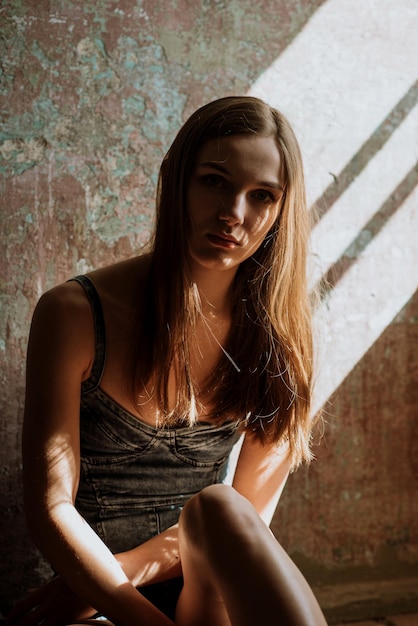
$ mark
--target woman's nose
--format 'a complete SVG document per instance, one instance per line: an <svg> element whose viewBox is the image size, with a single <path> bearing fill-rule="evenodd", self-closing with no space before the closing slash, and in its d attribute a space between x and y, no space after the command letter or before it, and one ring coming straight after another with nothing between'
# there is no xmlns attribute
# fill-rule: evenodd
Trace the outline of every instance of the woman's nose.
<svg viewBox="0 0 418 626"><path fill-rule="evenodd" d="M222 198L222 206L219 212L219 219L228 223L235 224L242 224L245 218L246 202L245 196L242 194L231 194L231 196Z"/></svg>

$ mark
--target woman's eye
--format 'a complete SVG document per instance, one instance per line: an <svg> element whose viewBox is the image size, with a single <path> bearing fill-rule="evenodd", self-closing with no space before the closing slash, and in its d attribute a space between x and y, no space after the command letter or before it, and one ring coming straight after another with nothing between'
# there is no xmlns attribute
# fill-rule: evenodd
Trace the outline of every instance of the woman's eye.
<svg viewBox="0 0 418 626"><path fill-rule="evenodd" d="M203 179L205 183L209 186L213 188L219 188L223 187L224 183L223 179L221 176L213 174L209 174L205 176L204 175Z"/></svg>
<svg viewBox="0 0 418 626"><path fill-rule="evenodd" d="M275 198L272 193L269 192L264 190L258 190L254 192L253 197L257 200L261 201L262 202L268 202L270 203L275 201Z"/></svg>

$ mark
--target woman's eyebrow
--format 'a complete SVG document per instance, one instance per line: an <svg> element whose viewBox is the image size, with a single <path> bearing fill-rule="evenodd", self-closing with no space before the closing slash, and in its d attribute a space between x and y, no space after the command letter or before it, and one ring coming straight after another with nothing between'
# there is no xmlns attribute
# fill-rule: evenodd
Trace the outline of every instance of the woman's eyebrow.
<svg viewBox="0 0 418 626"><path fill-rule="evenodd" d="M225 167L220 164L220 162L216 161L206 161L204 162L198 163L199 168L200 167L210 167L219 171L226 174L230 174L229 170Z"/></svg>
<svg viewBox="0 0 418 626"><path fill-rule="evenodd" d="M198 163L198 167L209 167L218 171L225 174L230 175L230 171L225 167L216 161L207 161ZM267 187L279 190L284 192L284 186L277 182L269 181L259 181L257 184L263 187Z"/></svg>

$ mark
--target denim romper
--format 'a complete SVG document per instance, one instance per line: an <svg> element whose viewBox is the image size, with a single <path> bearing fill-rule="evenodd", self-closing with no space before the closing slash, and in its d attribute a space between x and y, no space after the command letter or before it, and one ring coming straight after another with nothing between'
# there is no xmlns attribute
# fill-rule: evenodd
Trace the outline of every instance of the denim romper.
<svg viewBox="0 0 418 626"><path fill-rule="evenodd" d="M101 390L100 383L106 359L106 341L104 320L100 298L91 280L85 276L72 278L84 287L92 308L95 327L95 357L90 378L82 384L80 416L81 472L75 506L113 553L125 551L137 546L176 523L183 507L189 498L210 484L222 482L226 474L230 452L240 435L238 420L217 426L206 423L174 428L157 428L143 422L128 412Z"/></svg>

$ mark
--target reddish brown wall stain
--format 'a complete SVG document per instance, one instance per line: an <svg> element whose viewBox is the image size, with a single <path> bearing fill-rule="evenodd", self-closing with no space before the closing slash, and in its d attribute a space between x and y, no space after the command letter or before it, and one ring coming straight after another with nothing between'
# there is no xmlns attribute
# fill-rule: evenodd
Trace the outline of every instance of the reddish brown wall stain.
<svg viewBox="0 0 418 626"><path fill-rule="evenodd" d="M302 470L291 476L273 522L273 530L315 585L317 593L329 606L352 599L352 586L359 600L365 601L364 593L379 597L379 587L391 582L393 588L403 583L398 598L391 600L400 612L416 605L417 597L410 590L416 587L418 572L418 523L417 519L418 437L417 407L418 403L418 358L416 349L418 341L418 298L416 294L344 382L327 409L325 434L316 455L317 459L308 470ZM375 604L362 608L363 614L355 606L345 607L345 613L333 611L342 619L349 613L358 617L364 616L364 611L376 616L379 610Z"/></svg>
<svg viewBox="0 0 418 626"><path fill-rule="evenodd" d="M1 207L1 308L0 312L1 404L1 533L0 610L4 611L26 589L46 576L46 569L26 535L20 488L20 435L24 387L24 361L31 314L41 292L77 273L133 255L149 235L153 219L155 184L160 160L183 119L200 104L223 95L246 92L257 77L283 52L319 7L323 0L284 1L216 0L160 2L152 1L57 2L12 0L0 10L1 40L0 106L3 114L0 138ZM417 303L414 298L346 380L330 408L325 438L310 469L291 477L272 527L315 584L380 578L418 576L416 492L418 478L417 445L417 359L416 355Z"/></svg>

